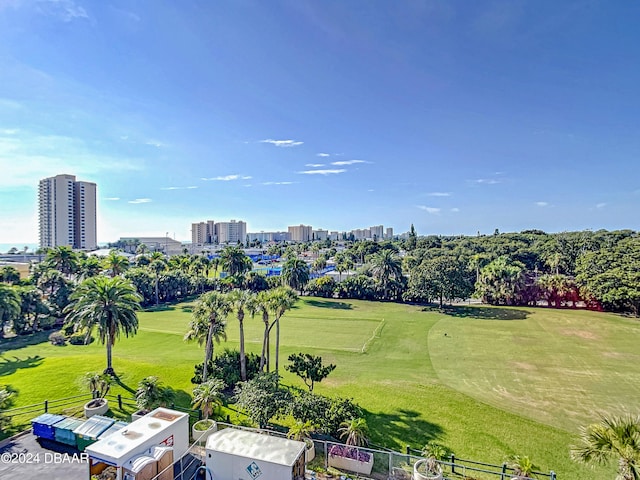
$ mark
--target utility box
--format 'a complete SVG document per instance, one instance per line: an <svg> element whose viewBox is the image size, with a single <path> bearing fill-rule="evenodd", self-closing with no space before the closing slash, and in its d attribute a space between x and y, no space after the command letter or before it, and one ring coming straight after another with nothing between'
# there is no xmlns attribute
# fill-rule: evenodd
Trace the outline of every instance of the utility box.
<svg viewBox="0 0 640 480"><path fill-rule="evenodd" d="M306 443L234 428L226 428L211 434L207 440L206 447L206 466L215 480L304 480Z"/></svg>
<svg viewBox="0 0 640 480"><path fill-rule="evenodd" d="M107 436L101 436L98 441L86 447L85 451L89 456L89 476L99 474L107 468L116 473L116 480L143 480L154 477L158 471L158 461L162 458L178 459L185 454L189 446L189 429L188 414L164 408L158 408L120 430ZM165 447L173 452L170 456L165 458L166 450L161 456L155 447Z"/></svg>

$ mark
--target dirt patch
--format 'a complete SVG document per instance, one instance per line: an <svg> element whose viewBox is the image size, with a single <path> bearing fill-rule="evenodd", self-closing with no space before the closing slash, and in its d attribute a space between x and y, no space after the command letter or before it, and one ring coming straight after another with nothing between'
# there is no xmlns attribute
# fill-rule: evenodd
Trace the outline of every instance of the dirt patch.
<svg viewBox="0 0 640 480"><path fill-rule="evenodd" d="M537 370L537 366L535 365L523 362L512 362L513 366L519 369L530 371Z"/></svg>
<svg viewBox="0 0 640 480"><path fill-rule="evenodd" d="M568 330L561 330L560 333L567 336L575 336L584 339L591 340L595 340L599 338L596 334L590 331L580 330L566 329Z"/></svg>

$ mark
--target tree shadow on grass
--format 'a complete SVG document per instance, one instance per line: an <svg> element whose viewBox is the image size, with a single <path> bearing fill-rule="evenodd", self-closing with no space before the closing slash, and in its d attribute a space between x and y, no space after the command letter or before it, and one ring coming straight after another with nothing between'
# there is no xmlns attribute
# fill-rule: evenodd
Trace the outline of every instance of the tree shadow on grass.
<svg viewBox="0 0 640 480"><path fill-rule="evenodd" d="M47 331L41 331L33 334L16 336L11 338L7 338L0 340L0 354L13 350L16 350L28 346L36 345L42 343L47 342L50 334L57 330L51 330Z"/></svg>
<svg viewBox="0 0 640 480"><path fill-rule="evenodd" d="M184 305L186 306L182 306L181 309L182 311L188 313L192 313L193 311L193 306L191 305Z"/></svg>
<svg viewBox="0 0 640 480"><path fill-rule="evenodd" d="M352 309L352 304L344 302L327 301L317 300L307 300L306 303L312 306L322 308L349 310Z"/></svg>
<svg viewBox="0 0 640 480"><path fill-rule="evenodd" d="M10 375L16 372L21 369L30 368L36 367L40 365L44 359L42 356L37 355L35 356L30 356L26 358L22 359L14 356L12 360L4 357L0 358L0 376Z"/></svg>
<svg viewBox="0 0 640 480"><path fill-rule="evenodd" d="M426 307L422 310L431 312L444 314L450 316L462 318L471 318L481 320L525 320L530 313L525 310L511 308L484 306L480 307L470 306L446 306L441 309L434 307Z"/></svg>
<svg viewBox="0 0 640 480"><path fill-rule="evenodd" d="M420 418L420 413L412 410L400 409L393 413L379 413L375 414L364 410L370 432L373 433L373 440L384 444L399 451L403 451L409 442L413 448L421 449L427 442L433 441L437 441L445 434L444 430L440 425L426 421Z"/></svg>
<svg viewBox="0 0 640 480"><path fill-rule="evenodd" d="M175 310L175 305L161 305L163 304L156 306L152 306L144 308L143 311L151 313L154 312L171 311Z"/></svg>

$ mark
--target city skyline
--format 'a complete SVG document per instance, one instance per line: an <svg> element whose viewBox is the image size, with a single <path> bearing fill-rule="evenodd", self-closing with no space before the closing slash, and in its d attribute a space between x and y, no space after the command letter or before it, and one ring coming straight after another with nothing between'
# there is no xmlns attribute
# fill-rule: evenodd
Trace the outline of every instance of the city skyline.
<svg viewBox="0 0 640 480"><path fill-rule="evenodd" d="M0 209L0 243L38 243L38 180L65 172L98 184L98 243L125 237L170 235L188 241L191 223L214 212L217 218L245 219L251 232L279 230L302 223L340 232L384 223L400 234L414 225L419 234L467 235L535 229L550 231L638 228L640 136L638 132L640 31L634 22L640 13L638 2L572 1L425 1L355 3L302 1L194 3L63 0L11 0L0 3Z"/></svg>

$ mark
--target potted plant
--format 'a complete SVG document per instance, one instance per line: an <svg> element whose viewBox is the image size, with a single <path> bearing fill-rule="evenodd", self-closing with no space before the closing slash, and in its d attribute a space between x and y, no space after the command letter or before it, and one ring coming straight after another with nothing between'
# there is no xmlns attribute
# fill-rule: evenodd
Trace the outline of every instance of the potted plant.
<svg viewBox="0 0 640 480"><path fill-rule="evenodd" d="M430 442L422 449L422 454L425 458L415 463L414 468L414 478L417 480L443 480L443 472L442 467L439 462L445 458L449 453L446 447L434 442Z"/></svg>
<svg viewBox="0 0 640 480"><path fill-rule="evenodd" d="M139 382L136 392L136 403L139 410L132 414L132 421L142 417L154 409L161 406L166 406L172 402L174 398L174 394L171 388L163 386L157 376L148 376Z"/></svg>
<svg viewBox="0 0 640 480"><path fill-rule="evenodd" d="M310 436L313 431L315 431L315 428L311 421L301 422L303 421L297 421L294 425L290 427L286 437L299 441L304 441L306 445L305 456L305 462L308 463L312 461L315 457L315 446Z"/></svg>
<svg viewBox="0 0 640 480"><path fill-rule="evenodd" d="M83 384L88 388L92 395L93 399L84 405L84 411L86 418L96 415L104 415L109 409L108 401L105 397L108 392L109 392L112 381L112 377L107 374L102 374L90 372L83 377Z"/></svg>
<svg viewBox="0 0 640 480"><path fill-rule="evenodd" d="M367 475L371 473L374 459L371 453L360 451L357 447L366 445L368 442L368 429L366 422L363 418L357 418L341 424L339 431L342 439L346 437L346 445L333 445L329 450L329 457L328 462L329 466Z"/></svg>
<svg viewBox="0 0 640 480"><path fill-rule="evenodd" d="M221 396L226 384L222 380L214 378L195 387L193 391L194 398L191 404L196 408L200 409L204 418L193 424L192 431L192 435L195 442L205 442L209 435L217 430L217 423L208 417L213 414L215 409L222 404Z"/></svg>
<svg viewBox="0 0 640 480"><path fill-rule="evenodd" d="M508 460L507 465L514 470L514 477L512 477L512 480L527 480L535 478L534 471L539 468L533 464L531 460L528 456L524 456L514 455Z"/></svg>

